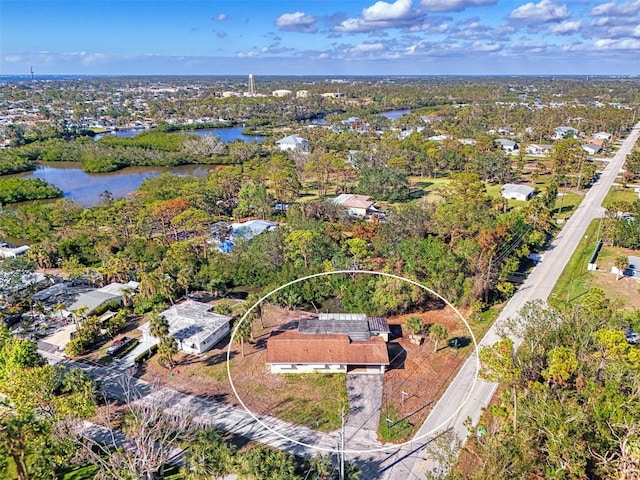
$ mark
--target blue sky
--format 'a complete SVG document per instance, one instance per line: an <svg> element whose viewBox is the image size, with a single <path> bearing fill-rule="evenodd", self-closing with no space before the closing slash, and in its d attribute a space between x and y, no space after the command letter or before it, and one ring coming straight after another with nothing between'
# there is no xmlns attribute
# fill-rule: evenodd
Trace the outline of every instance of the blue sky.
<svg viewBox="0 0 640 480"><path fill-rule="evenodd" d="M640 74L640 0L607 1L577 0L392 0L388 1L334 0L218 0L200 1L182 0L72 1L0 0L0 75L28 74L31 65L36 74L186 74L209 75L236 74L326 75L557 74Z"/></svg>

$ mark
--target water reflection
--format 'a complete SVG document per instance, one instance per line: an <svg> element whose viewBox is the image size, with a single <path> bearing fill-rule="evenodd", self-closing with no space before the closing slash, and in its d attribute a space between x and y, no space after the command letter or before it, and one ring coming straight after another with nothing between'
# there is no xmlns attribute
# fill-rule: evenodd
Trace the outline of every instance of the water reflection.
<svg viewBox="0 0 640 480"><path fill-rule="evenodd" d="M101 201L100 194L107 190L115 197L120 198L138 189L145 178L156 176L165 173L203 177L207 175L213 165L190 165L171 167L128 167L114 172L104 173L90 173L83 171L79 163L69 162L57 162L53 163L43 163L34 171L26 174L21 178L38 178L58 187L64 192L64 197L72 200L85 207L96 205Z"/></svg>

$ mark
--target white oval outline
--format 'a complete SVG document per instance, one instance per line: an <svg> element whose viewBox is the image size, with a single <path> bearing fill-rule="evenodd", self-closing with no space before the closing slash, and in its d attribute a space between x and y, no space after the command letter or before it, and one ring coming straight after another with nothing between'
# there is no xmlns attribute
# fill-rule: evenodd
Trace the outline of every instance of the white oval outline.
<svg viewBox="0 0 640 480"><path fill-rule="evenodd" d="M292 281L278 287L261 298L248 309L234 328L230 338L227 350L227 373L231 388L236 398L249 415L265 429L285 440L304 447L324 452L340 454L364 454L372 452L382 452L404 447L431 435L441 429L453 419L462 409L470 397L477 383L480 366L479 350L475 336L466 319L451 303L435 291L413 280L389 273L369 270L335 270L308 275ZM469 331L473 342L476 360L476 367L473 381L466 396L452 415L426 433L400 444L393 444L365 450L337 449L308 444L288 437L259 419L257 415L245 405L235 388L230 370L231 350L233 339L242 323L253 309L272 295L289 286L313 278L337 274L355 274L370 274L392 278L410 283L436 296L454 311L463 322ZM467 358L460 368L464 367Z"/></svg>

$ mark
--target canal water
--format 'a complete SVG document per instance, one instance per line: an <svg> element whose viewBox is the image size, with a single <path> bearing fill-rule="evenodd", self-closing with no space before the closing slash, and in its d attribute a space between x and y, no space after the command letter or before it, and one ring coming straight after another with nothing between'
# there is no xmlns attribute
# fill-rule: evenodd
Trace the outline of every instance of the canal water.
<svg viewBox="0 0 640 480"><path fill-rule="evenodd" d="M243 135L244 127L230 127L228 128L213 128L207 129L185 130L182 132L201 136L213 134L219 137L224 142L232 142L236 140L241 140L247 142L260 142L264 140L265 136L253 135ZM139 129L132 129L128 130L120 130L113 132L97 134L93 137L95 141L107 135L111 135L119 137L130 138L134 137L140 133L149 130Z"/></svg>
<svg viewBox="0 0 640 480"><path fill-rule="evenodd" d="M156 176L166 173L204 177L214 165L188 165L168 167L128 167L117 171L105 173L89 173L82 170L81 164L74 162L43 162L36 170L22 175L21 178L38 178L58 187L63 191L64 197L72 200L85 207L96 205L101 201L100 194L106 191L110 192L115 198L120 198L138 189L145 178Z"/></svg>
<svg viewBox="0 0 640 480"><path fill-rule="evenodd" d="M93 206L101 202L100 194L106 191L110 192L115 198L120 198L138 189L145 178L156 176L165 173L205 177L215 165L188 165L172 167L129 167L114 172L102 173L87 173L82 170L81 164L74 162L42 162L35 171L19 175L22 178L38 178L58 187L63 191L64 197L72 200L85 207ZM197 135L215 134L224 142L231 142L236 140L261 142L266 137L244 135L242 126L241 127L224 128L193 130L185 132ZM115 132L95 136L113 135L121 137L130 138L145 130L122 130Z"/></svg>

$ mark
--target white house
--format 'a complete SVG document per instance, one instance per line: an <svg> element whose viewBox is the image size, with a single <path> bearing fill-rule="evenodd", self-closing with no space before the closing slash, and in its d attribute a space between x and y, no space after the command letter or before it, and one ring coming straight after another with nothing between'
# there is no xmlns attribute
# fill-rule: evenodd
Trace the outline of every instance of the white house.
<svg viewBox="0 0 640 480"><path fill-rule="evenodd" d="M294 93L290 90L284 89L277 89L279 90L275 90L272 92L272 96L277 97L286 97L291 95Z"/></svg>
<svg viewBox="0 0 640 480"><path fill-rule="evenodd" d="M578 130L572 127L566 126L555 127L552 139L557 140L563 139L569 137L574 137L578 136Z"/></svg>
<svg viewBox="0 0 640 480"><path fill-rule="evenodd" d="M602 146L595 143L588 143L590 144L582 145L582 149L586 151L588 154L593 155L598 153L602 151Z"/></svg>
<svg viewBox="0 0 640 480"><path fill-rule="evenodd" d="M509 152L513 152L519 148L518 144L514 141L509 139L503 138L498 138L494 141L500 145L501 149Z"/></svg>
<svg viewBox="0 0 640 480"><path fill-rule="evenodd" d="M187 299L184 303L176 304L159 314L168 320L169 328L169 333L176 341L178 349L190 354L202 354L210 349L230 332L230 325L231 317L210 312L212 305ZM154 339L150 332L150 321L139 327L143 334L143 341L150 341Z"/></svg>
<svg viewBox="0 0 640 480"><path fill-rule="evenodd" d="M306 150L308 149L308 140L296 134L292 134L277 141L275 143L280 149L282 151L295 150L299 149Z"/></svg>
<svg viewBox="0 0 640 480"><path fill-rule="evenodd" d="M307 318L299 319L298 331L290 330L274 332L268 340L266 362L272 373L310 373L314 372L327 373L351 371L355 373L382 374L390 363L386 342L389 332L388 324L385 319L358 314L321 314L316 318Z"/></svg>
<svg viewBox="0 0 640 480"><path fill-rule="evenodd" d="M546 155L554 146L547 144L536 144L532 143L527 145L525 149L526 153L533 155Z"/></svg>
<svg viewBox="0 0 640 480"><path fill-rule="evenodd" d="M26 245L15 247L11 247L0 245L0 257L13 258L19 255L26 253L30 247Z"/></svg>
<svg viewBox="0 0 640 480"><path fill-rule="evenodd" d="M592 135L592 138L602 140L609 141L611 138L612 136L613 135L607 132L597 132Z"/></svg>
<svg viewBox="0 0 640 480"><path fill-rule="evenodd" d="M526 185L510 184L504 184L501 189L501 194L503 198L510 199L514 199L523 201L527 201L534 195L535 189L531 187Z"/></svg>
<svg viewBox="0 0 640 480"><path fill-rule="evenodd" d="M345 208L350 216L366 217L377 210L375 207L375 202L365 195L349 194L342 194L331 200L335 203Z"/></svg>

